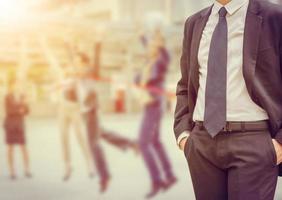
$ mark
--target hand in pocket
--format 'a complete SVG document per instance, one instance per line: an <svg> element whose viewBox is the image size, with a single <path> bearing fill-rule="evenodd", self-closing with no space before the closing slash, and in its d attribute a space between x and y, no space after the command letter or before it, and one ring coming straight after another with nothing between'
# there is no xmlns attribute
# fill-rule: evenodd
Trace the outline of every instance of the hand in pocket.
<svg viewBox="0 0 282 200"><path fill-rule="evenodd" d="M278 164L282 163L282 144L281 144L274 139L272 139L272 143L273 143L276 154L277 161L277 165L280 165Z"/></svg>
<svg viewBox="0 0 282 200"><path fill-rule="evenodd" d="M180 143L180 148L183 152L185 149L185 147L188 140L188 137L184 138L183 138Z"/></svg>

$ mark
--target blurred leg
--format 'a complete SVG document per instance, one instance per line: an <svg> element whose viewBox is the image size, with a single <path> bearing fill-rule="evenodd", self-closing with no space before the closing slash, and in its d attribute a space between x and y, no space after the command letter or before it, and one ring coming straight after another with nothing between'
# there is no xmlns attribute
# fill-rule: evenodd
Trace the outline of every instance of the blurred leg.
<svg viewBox="0 0 282 200"><path fill-rule="evenodd" d="M105 157L103 150L99 144L99 138L98 134L99 129L98 120L95 111L92 111L88 113L86 118L87 126L88 140L90 149L93 159L95 165L98 172L100 178L101 192L102 192L106 191L110 177Z"/></svg>
<svg viewBox="0 0 282 200"><path fill-rule="evenodd" d="M158 167L153 154L152 144L153 136L153 130L155 125L154 116L154 111L150 109L146 109L143 118L141 125L140 133L139 138L139 142L141 153L142 151L143 158L148 169L150 174L151 180L153 184L156 183L161 182L161 179Z"/></svg>
<svg viewBox="0 0 282 200"><path fill-rule="evenodd" d="M65 175L64 180L68 180L70 178L71 172L71 161L70 154L69 137L69 125L70 127L69 121L67 117L68 116L62 116L60 120L61 136L62 146L62 150L65 167Z"/></svg>
<svg viewBox="0 0 282 200"><path fill-rule="evenodd" d="M174 179L174 173L173 175L171 164L169 160L168 156L162 143L159 136L160 131L159 129L160 123L157 123L155 127L155 133L153 141L153 145L155 152L156 152L159 159L161 163L161 165L165 173L167 180Z"/></svg>
<svg viewBox="0 0 282 200"><path fill-rule="evenodd" d="M157 114L156 110L154 106L148 106L150 107L146 107L145 114L142 123L139 141L140 141L140 148L143 155L143 157L149 171L152 182L152 185L151 190L146 196L146 198L151 198L158 194L159 193L161 189L165 189L168 188L167 183L164 182L161 178L159 169L157 163L154 150L154 146L153 141L154 143L155 128L157 123L156 118L157 120Z"/></svg>
<svg viewBox="0 0 282 200"><path fill-rule="evenodd" d="M108 184L109 179L110 181L110 177L107 165L105 158L105 155L103 150L99 144L97 142L96 144L92 143L91 148L92 153L93 157L94 163L98 172L100 179L101 192L102 192L106 191Z"/></svg>
<svg viewBox="0 0 282 200"><path fill-rule="evenodd" d="M136 143L130 140L119 135L118 134L111 131L102 130L101 137L102 138L108 143L112 145L121 150L127 150L129 148L133 148L135 151L136 145Z"/></svg>
<svg viewBox="0 0 282 200"><path fill-rule="evenodd" d="M89 149L86 143L86 140L84 136L83 138L83 124L82 119L79 113L73 113L78 116L74 116L72 122L74 126L75 134L79 145L82 151L83 156L84 156L87 168L88 171L90 176L92 176L92 169L90 161Z"/></svg>
<svg viewBox="0 0 282 200"><path fill-rule="evenodd" d="M172 184L176 181L176 179L172 171L171 163L170 162L168 156L162 143L160 140L160 132L162 113L161 108L160 106L156 108L155 113L156 111L155 120L155 125L153 131L154 132L153 139L153 147L161 163L161 165L165 173L167 181Z"/></svg>
<svg viewBox="0 0 282 200"><path fill-rule="evenodd" d="M31 176L29 162L29 157L27 149L25 145L20 145L20 147L22 154L24 166L24 170L26 177L30 178Z"/></svg>
<svg viewBox="0 0 282 200"><path fill-rule="evenodd" d="M9 169L10 176L13 180L14 179L16 175L15 176L14 161L14 146L12 145L8 145L7 150L8 165Z"/></svg>

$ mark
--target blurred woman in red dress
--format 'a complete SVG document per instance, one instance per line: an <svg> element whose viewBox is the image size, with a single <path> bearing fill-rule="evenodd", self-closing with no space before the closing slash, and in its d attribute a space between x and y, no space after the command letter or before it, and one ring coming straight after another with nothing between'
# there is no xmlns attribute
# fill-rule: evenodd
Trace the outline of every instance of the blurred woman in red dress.
<svg viewBox="0 0 282 200"><path fill-rule="evenodd" d="M15 82L11 81L9 85L8 92L5 98L5 108L6 114L5 116L4 127L6 134L7 153L10 176L11 179L13 180L17 178L15 171L14 164L14 146L19 145L23 158L24 166L25 178L31 178L32 176L30 172L29 165L29 157L28 152L26 147L25 132L25 126L24 117L28 114L29 110L27 103L25 101L25 96L21 93L17 87Z"/></svg>

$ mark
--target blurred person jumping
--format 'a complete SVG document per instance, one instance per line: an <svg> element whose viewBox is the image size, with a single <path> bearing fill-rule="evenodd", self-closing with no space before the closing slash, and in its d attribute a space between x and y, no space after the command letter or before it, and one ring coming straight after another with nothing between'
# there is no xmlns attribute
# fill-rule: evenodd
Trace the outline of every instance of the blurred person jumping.
<svg viewBox="0 0 282 200"><path fill-rule="evenodd" d="M90 178L94 177L93 176L92 165L91 167L89 151L87 146L85 138L83 135L83 121L80 110L80 105L78 100L77 87L77 79L75 76L74 70L70 70L68 73L68 76L64 81L61 86L61 96L60 101L61 99L59 110L59 117L61 133L62 138L63 156L65 164L65 174L63 178L64 181L68 181L72 174L73 168L72 170L71 162L70 143L69 138L70 140L70 135L71 127L73 127L78 143L79 144L83 154L87 168L88 173Z"/></svg>
<svg viewBox="0 0 282 200"><path fill-rule="evenodd" d="M145 196L148 198L154 197L159 192L163 189L166 190L170 188L177 180L172 171L172 168L170 162L163 145L160 140L160 131L162 112L164 85L165 77L170 60L168 52L164 44L164 39L160 31L156 30L152 39L148 42L146 38L142 36L142 41L145 47L148 48L148 59L147 64L143 70L137 81L138 86L144 89L142 93L142 98L140 100L144 106L144 112L139 135L139 144L146 165L149 171L152 183L151 191ZM165 177L161 177L162 171L164 171ZM161 164L161 170L158 165L159 160Z"/></svg>
<svg viewBox="0 0 282 200"><path fill-rule="evenodd" d="M28 106L26 102L24 94L20 90L18 86L15 81L11 81L8 86L8 91L5 98L5 109L6 113L5 114L4 127L6 134L7 153L10 177L14 181L17 177L14 166L14 146L19 145L22 154L24 166L24 172L27 179L33 177L30 171L29 160L29 155L26 147L25 130L25 124L24 117L28 114L29 110Z"/></svg>
<svg viewBox="0 0 282 200"><path fill-rule="evenodd" d="M97 83L95 83L95 78L93 69L90 65L90 61L87 55L79 53L76 58L77 64L80 68L80 79L78 82L78 96L81 107L81 112L84 118L85 123L88 136L88 141L90 149L93 159L95 165L100 179L100 191L104 192L107 190L110 179L110 175L104 152L102 147L100 143L102 139L120 149L125 150L131 148L136 149L136 143L120 136L116 133L107 131L100 127L98 112L98 104L97 87Z"/></svg>
<svg viewBox="0 0 282 200"><path fill-rule="evenodd" d="M100 180L100 191L103 192L107 189L110 178L110 176L103 149L102 149L98 140L99 136L99 132L97 114L97 99L93 81L88 76L89 73L87 72L88 68L84 65L89 63L88 57L83 54L78 54L76 57L76 63L79 68L81 72L79 81L78 82L78 98L80 103L82 116L84 117L84 121L86 125L87 136L90 152L93 158L94 164L96 167Z"/></svg>

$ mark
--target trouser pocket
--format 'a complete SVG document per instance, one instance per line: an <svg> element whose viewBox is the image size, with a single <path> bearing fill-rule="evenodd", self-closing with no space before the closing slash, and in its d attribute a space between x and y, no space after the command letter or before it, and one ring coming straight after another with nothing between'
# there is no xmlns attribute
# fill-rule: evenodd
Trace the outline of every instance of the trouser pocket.
<svg viewBox="0 0 282 200"><path fill-rule="evenodd" d="M270 155L272 159L272 162L274 166L277 166L277 156L276 151L274 145L272 141L272 139L269 133L267 137L267 138L269 149Z"/></svg>

